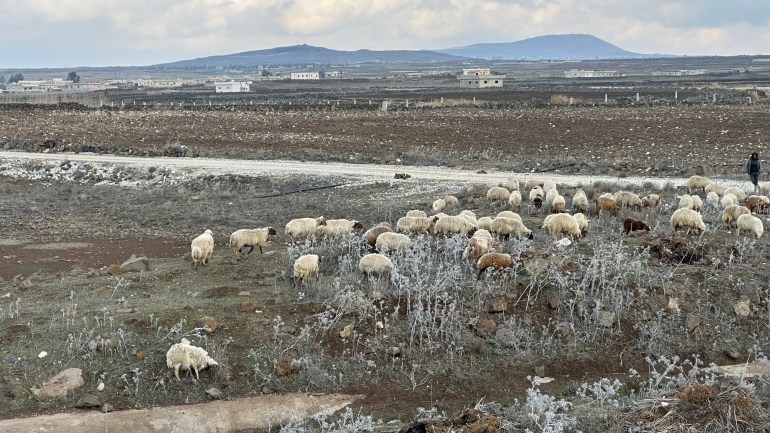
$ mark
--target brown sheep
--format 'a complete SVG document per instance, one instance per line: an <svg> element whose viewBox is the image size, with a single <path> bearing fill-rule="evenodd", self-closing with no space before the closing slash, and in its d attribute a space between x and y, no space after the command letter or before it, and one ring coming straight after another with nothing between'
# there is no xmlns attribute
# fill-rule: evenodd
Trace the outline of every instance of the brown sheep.
<svg viewBox="0 0 770 433"><path fill-rule="evenodd" d="M380 234L393 231L388 223L380 223L365 232L363 236L367 243L370 247L374 247L376 243L377 238Z"/></svg>
<svg viewBox="0 0 770 433"><path fill-rule="evenodd" d="M596 214L600 216L604 213L615 213L620 211L620 206L614 199L605 197L600 197L594 200L594 204L596 209Z"/></svg>
<svg viewBox="0 0 770 433"><path fill-rule="evenodd" d="M510 254L502 253L487 253L480 257L477 263L478 274L476 279L480 279L481 275L489 268L496 269L514 268L514 263Z"/></svg>
<svg viewBox="0 0 770 433"><path fill-rule="evenodd" d="M643 230L649 232L651 228L647 224L642 221L638 220L629 217L624 219L623 224L624 234L627 235L633 231L641 231Z"/></svg>

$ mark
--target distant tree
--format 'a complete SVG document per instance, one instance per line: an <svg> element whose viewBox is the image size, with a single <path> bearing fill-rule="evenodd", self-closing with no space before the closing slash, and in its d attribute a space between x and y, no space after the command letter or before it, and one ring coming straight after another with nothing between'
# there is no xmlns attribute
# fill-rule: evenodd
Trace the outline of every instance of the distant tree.
<svg viewBox="0 0 770 433"><path fill-rule="evenodd" d="M17 83L20 81L24 80L24 78L23 74L19 73L15 73L17 74L14 74L9 78L7 82L8 84L13 83Z"/></svg>
<svg viewBox="0 0 770 433"><path fill-rule="evenodd" d="M271 76L271 74L268 70L264 69L261 72L261 76L266 77Z"/></svg>
<svg viewBox="0 0 770 433"><path fill-rule="evenodd" d="M68 73L67 80L73 82L73 83L77 83L80 81L80 77L77 73L76 71L72 71Z"/></svg>

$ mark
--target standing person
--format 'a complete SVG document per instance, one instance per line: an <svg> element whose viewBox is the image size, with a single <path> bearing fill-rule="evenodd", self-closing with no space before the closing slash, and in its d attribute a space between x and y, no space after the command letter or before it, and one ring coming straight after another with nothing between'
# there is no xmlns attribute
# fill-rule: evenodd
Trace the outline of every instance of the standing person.
<svg viewBox="0 0 770 433"><path fill-rule="evenodd" d="M758 183L759 173L761 172L762 166L761 162L758 157L758 154L755 152L751 154L751 155L745 164L746 169L751 181L754 186L755 191L758 190Z"/></svg>

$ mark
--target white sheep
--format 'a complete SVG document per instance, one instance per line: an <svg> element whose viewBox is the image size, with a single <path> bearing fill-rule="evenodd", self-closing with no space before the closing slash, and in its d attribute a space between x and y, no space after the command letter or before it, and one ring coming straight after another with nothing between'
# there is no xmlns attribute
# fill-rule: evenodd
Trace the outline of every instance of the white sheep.
<svg viewBox="0 0 770 433"><path fill-rule="evenodd" d="M525 185L525 189L529 191L536 187L540 188L542 191L544 184L546 182L540 179L528 179ZM543 194L544 196L544 191Z"/></svg>
<svg viewBox="0 0 770 433"><path fill-rule="evenodd" d="M613 194L612 198L622 207L634 209L641 209L642 205L642 201L640 197L636 194L630 191L622 190Z"/></svg>
<svg viewBox="0 0 770 433"><path fill-rule="evenodd" d="M441 212L445 209L446 209L447 205L446 201L442 198L439 198L432 203L432 208L434 212Z"/></svg>
<svg viewBox="0 0 770 433"><path fill-rule="evenodd" d="M292 242L296 242L299 238L303 240L315 234L317 228L322 225L326 225L326 219L322 216L318 218L303 218L293 219L286 224L285 229L285 233L290 236Z"/></svg>
<svg viewBox="0 0 770 433"><path fill-rule="evenodd" d="M743 202L747 199L748 195L747 193L740 188L736 187L729 187L727 188L726 188L723 195L729 193L734 195L739 201L739 202Z"/></svg>
<svg viewBox="0 0 770 433"><path fill-rule="evenodd" d="M491 235L485 230L480 230L470 238L461 258L463 260L470 258L475 262L483 255L489 251L492 242ZM482 234L479 232L486 232L486 234Z"/></svg>
<svg viewBox="0 0 770 433"><path fill-rule="evenodd" d="M739 216L736 221L738 230L738 234L745 232L749 232L754 234L758 238L762 237L763 231L763 223L761 219L752 215L744 215Z"/></svg>
<svg viewBox="0 0 770 433"><path fill-rule="evenodd" d="M213 234L211 230L208 229L191 241L191 256L195 269L198 264L207 265L213 253L214 243Z"/></svg>
<svg viewBox="0 0 770 433"><path fill-rule="evenodd" d="M444 196L444 200L447 208L452 208L458 205L459 201L456 196L450 195Z"/></svg>
<svg viewBox="0 0 770 433"><path fill-rule="evenodd" d="M294 286L296 289L297 283L297 279L299 279L301 284L304 285L307 277L315 276L318 281L320 272L319 265L319 256L315 254L307 254L299 257L294 261L293 268Z"/></svg>
<svg viewBox="0 0 770 433"><path fill-rule="evenodd" d="M379 277L386 275L392 270L393 266L392 261L387 256L380 254L373 253L371 254L367 254L360 259L359 264L359 271L368 277L375 275Z"/></svg>
<svg viewBox="0 0 770 433"><path fill-rule="evenodd" d="M391 251L401 251L406 249L411 246L411 239L406 235L400 233L390 232L386 232L379 235L376 240L375 247L378 252Z"/></svg>
<svg viewBox="0 0 770 433"><path fill-rule="evenodd" d="M732 223L736 221L741 215L750 215L751 211L747 208L736 204L726 206L722 212L721 219L723 223L727 225L729 229L732 225Z"/></svg>
<svg viewBox="0 0 770 433"><path fill-rule="evenodd" d="M604 198L608 198L613 200L614 202L614 195L615 194L607 192L609 193L604 193L602 194L598 197L599 199Z"/></svg>
<svg viewBox="0 0 770 433"><path fill-rule="evenodd" d="M501 185L502 186L506 188L512 192L515 191L519 191L520 187L520 183L517 177L510 177L508 180Z"/></svg>
<svg viewBox="0 0 770 433"><path fill-rule="evenodd" d="M426 218L428 214L424 211L420 210L411 210L407 212L405 216L410 217L421 217Z"/></svg>
<svg viewBox="0 0 770 433"><path fill-rule="evenodd" d="M529 201L533 203L536 208L540 208L544 197L545 193L540 187L536 187L531 189L529 193Z"/></svg>
<svg viewBox="0 0 770 433"><path fill-rule="evenodd" d="M683 208L688 209L693 209L694 207L693 199L691 195L687 194L685 194L679 198L678 207L679 209Z"/></svg>
<svg viewBox="0 0 770 433"><path fill-rule="evenodd" d="M236 258L245 257L248 253L244 254L241 250L245 247L250 247L249 254L253 249L253 248L258 246L262 255L263 253L263 246L265 246L270 235L276 236L277 232L273 227L263 227L265 228L253 229L241 229L237 230L230 235L229 242L230 248L234 251Z"/></svg>
<svg viewBox="0 0 770 433"><path fill-rule="evenodd" d="M456 216L445 216L438 219L434 225L434 234L438 235L465 234L471 236L477 227L462 216L458 215Z"/></svg>
<svg viewBox="0 0 770 433"><path fill-rule="evenodd" d="M561 213L565 211L566 209L566 203L565 198L561 195L557 194L554 198L551 203L551 208L553 213Z"/></svg>
<svg viewBox="0 0 770 433"><path fill-rule="evenodd" d="M473 211L469 210L463 210L457 215L461 217L462 217L468 221L470 223L475 226L477 225L477 219L476 215Z"/></svg>
<svg viewBox="0 0 770 433"><path fill-rule="evenodd" d="M181 343L177 343L171 346L166 355L167 367L173 368L176 379L180 382L179 370L192 370L195 372L196 380L199 380L199 371L209 366L219 365L215 360L208 356L207 351L200 347L191 345L189 340L182 338Z"/></svg>
<svg viewBox="0 0 770 433"><path fill-rule="evenodd" d="M706 229L701 214L691 209L684 208L680 208L673 213L670 219L670 224L675 232L680 229L686 229L686 233L689 234L691 230L698 232L702 232Z"/></svg>
<svg viewBox="0 0 770 433"><path fill-rule="evenodd" d="M413 217L405 216L407 217L402 217L397 221L396 230L398 233L417 234L428 234L432 225L435 221L435 217Z"/></svg>
<svg viewBox="0 0 770 433"><path fill-rule="evenodd" d="M507 203L510 197L510 191L505 188L497 186L493 186L487 191L486 198L491 202L501 201Z"/></svg>
<svg viewBox="0 0 770 433"><path fill-rule="evenodd" d="M331 219L326 221L326 224L317 226L316 231L316 235L320 238L326 237L331 238L342 235L351 233L355 230L363 230L363 223L357 220L339 219Z"/></svg>
<svg viewBox="0 0 770 433"><path fill-rule="evenodd" d="M555 238L557 238L562 235L570 236L573 241L579 240L581 237L581 230L577 220L571 215L564 213L560 213L556 214L552 214L547 220L544 220L544 227L547 233L551 235Z"/></svg>
<svg viewBox="0 0 770 433"><path fill-rule="evenodd" d="M736 205L740 204L738 199L735 195L731 193L725 192L720 201L721 207L726 208L731 205Z"/></svg>
<svg viewBox="0 0 770 433"><path fill-rule="evenodd" d="M363 239L372 247L376 246L376 241L379 236L383 233L388 232L392 232L392 228L391 228L389 223L383 222L373 227L366 231L363 235Z"/></svg>
<svg viewBox="0 0 770 433"><path fill-rule="evenodd" d="M660 204L660 196L657 194L648 194L648 195L642 198L642 207L649 208L649 207L653 208L657 208Z"/></svg>
<svg viewBox="0 0 770 433"><path fill-rule="evenodd" d="M555 190L557 189L555 181L549 180L545 181L544 180L542 187L543 191L547 194L549 190Z"/></svg>
<svg viewBox="0 0 770 433"><path fill-rule="evenodd" d="M518 190L515 190L511 191L510 196L508 200L509 205L514 209L519 209L521 208L522 198L521 194Z"/></svg>
<svg viewBox="0 0 770 433"><path fill-rule="evenodd" d="M522 217L517 213L510 211L501 211L495 216L498 217L503 217L516 219L523 222Z"/></svg>
<svg viewBox="0 0 770 433"><path fill-rule="evenodd" d="M555 188L547 191L545 191L545 202L548 207L552 206L553 201L556 196L560 194L558 192Z"/></svg>
<svg viewBox="0 0 770 433"><path fill-rule="evenodd" d="M583 213L576 213L572 215L575 220L576 220L581 231L581 237L585 237L588 231L588 224L589 224L587 219Z"/></svg>
<svg viewBox="0 0 770 433"><path fill-rule="evenodd" d="M688 191L691 195L696 189L703 189L707 186L712 183L712 180L706 177L697 175L694 175L689 178L687 183Z"/></svg>
<svg viewBox="0 0 770 433"><path fill-rule="evenodd" d="M715 209L719 207L720 205L720 198L717 192L713 191L709 191L706 196L706 204L710 207Z"/></svg>
<svg viewBox="0 0 770 433"><path fill-rule="evenodd" d="M704 191L707 195L710 192L715 192L720 198L724 194L726 187L725 187L714 182L711 183L704 187Z"/></svg>
<svg viewBox="0 0 770 433"><path fill-rule="evenodd" d="M770 195L770 181L762 181L764 182L759 182L758 185L762 194L765 195Z"/></svg>
<svg viewBox="0 0 770 433"><path fill-rule="evenodd" d="M572 210L576 212L584 213L588 211L589 203L586 194L583 189L578 189L573 196L572 201Z"/></svg>
<svg viewBox="0 0 770 433"><path fill-rule="evenodd" d="M701 212L700 211L703 205L703 202L699 195L693 195L691 196L692 200L693 208L691 208L697 212Z"/></svg>
<svg viewBox="0 0 770 433"><path fill-rule="evenodd" d="M482 217L477 220L477 225L478 229L489 230L491 230L493 219L493 218L486 216Z"/></svg>
<svg viewBox="0 0 770 433"><path fill-rule="evenodd" d="M492 228L490 231L495 234L499 238L507 238L512 235L517 237L519 236L532 237L532 232L519 220L514 218L500 217L496 217L492 223Z"/></svg>

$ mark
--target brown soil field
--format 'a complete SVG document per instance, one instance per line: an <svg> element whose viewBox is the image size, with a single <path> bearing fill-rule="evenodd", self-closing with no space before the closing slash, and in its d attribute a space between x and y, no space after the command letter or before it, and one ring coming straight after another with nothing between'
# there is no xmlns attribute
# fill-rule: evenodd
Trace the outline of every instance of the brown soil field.
<svg viewBox="0 0 770 433"><path fill-rule="evenodd" d="M725 414L737 412L745 432L767 421L769 388L763 379L713 378L708 366L763 361L770 347L770 287L767 283L770 246L765 235L757 240L721 223L721 208L704 204L701 213L707 228L703 234L674 233L668 220L686 186L623 182L637 175L668 177L706 174L730 183L743 178L741 165L748 152L761 149L769 116L766 105L699 106L662 107L555 107L520 109L473 107L418 108L385 113L372 110L233 110L1 108L0 139L8 149L62 153L59 163L27 162L0 172L0 354L1 418L72 412L83 393L93 393L117 410L207 402L209 387L216 387L226 399L287 392L363 394L353 412L400 425L444 413L445 419L475 405L502 420L505 431L542 430L555 418L568 431L660 431L666 426L726 426ZM283 229L292 218L320 216L360 220L366 229L383 220L393 225L412 208L432 212L432 201L451 193L460 200L447 214L470 208L478 217L493 216L510 205L489 202L484 195L495 183L482 181L485 170L615 176L617 182L583 182L588 200L622 189L662 195L662 205L653 209L627 209L603 217L588 209L589 232L581 241L561 245L540 227L550 208L535 209L527 199L518 211L534 238L501 239L496 248L515 257L513 270L477 277L474 263L460 260L466 237L412 236L412 249L390 255L395 272L380 280L362 278L357 262L368 250L359 233L330 240L291 244ZM167 155L186 145L185 158L288 159L455 167L475 175L467 181L412 179L364 180L350 176L165 174L162 164L144 171L67 162L67 151L91 150L122 155ZM202 347L220 364L176 381L165 361L166 350L183 337ZM67 367L83 368L85 385L62 399L37 397L28 390ZM239 261L227 245L234 229L267 226L278 229L260 255L258 249ZM208 228L214 232L215 250L210 264L193 268L189 253L191 240ZM320 278L296 285L292 277L293 260L307 252L320 255ZM149 270L112 275L106 268L133 255L149 257ZM636 236L621 235L624 216L645 220L652 230ZM69 180L50 180L50 167L75 172ZM219 328L207 334L195 319L212 316ZM710 387L704 402L686 394L696 386ZM576 186L560 184L556 185L569 206ZM528 377L537 375L554 379L535 387ZM523 402L545 402L545 395L553 396L542 410ZM572 401L571 409L556 400Z"/></svg>

